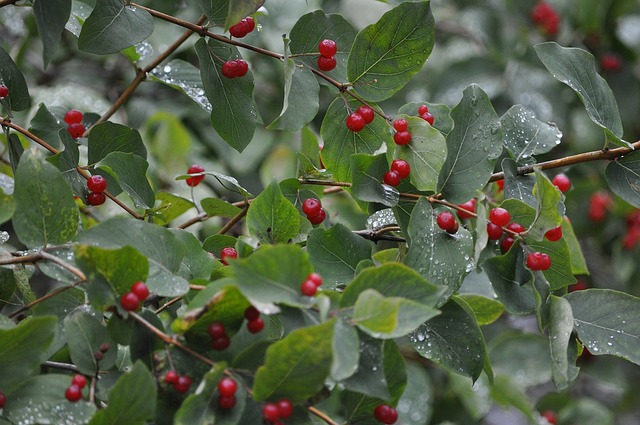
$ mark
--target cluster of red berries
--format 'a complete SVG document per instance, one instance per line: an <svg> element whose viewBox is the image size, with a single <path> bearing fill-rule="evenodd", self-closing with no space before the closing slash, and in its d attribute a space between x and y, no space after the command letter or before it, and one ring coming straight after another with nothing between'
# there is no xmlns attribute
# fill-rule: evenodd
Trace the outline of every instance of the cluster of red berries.
<svg viewBox="0 0 640 425"><path fill-rule="evenodd" d="M403 179L409 177L411 169L409 163L404 160L400 159L393 160L389 171L384 174L383 179L384 183L388 185L393 187L398 186Z"/></svg>
<svg viewBox="0 0 640 425"><path fill-rule="evenodd" d="M90 192L87 196L87 202L89 205L96 206L104 204L106 200L106 196L104 192L107 186L107 181L103 176L99 175L92 175L87 181L87 187Z"/></svg>
<svg viewBox="0 0 640 425"><path fill-rule="evenodd" d="M328 39L324 39L319 43L318 48L320 55L317 60L317 64L319 69L323 71L330 71L335 68L337 63L335 57L334 57L337 52L337 46L334 40Z"/></svg>
<svg viewBox="0 0 640 425"><path fill-rule="evenodd" d="M390 425L395 424L398 418L398 414L396 409L388 405L383 404L377 406L374 410L374 418L378 421L384 424Z"/></svg>
<svg viewBox="0 0 640 425"><path fill-rule="evenodd" d="M311 273L301 285L300 290L302 294L309 297L314 296L317 292L318 288L322 285L322 279L320 275L316 273Z"/></svg>
<svg viewBox="0 0 640 425"><path fill-rule="evenodd" d="M408 130L408 123L404 118L399 118L394 121L393 126L396 132L394 134L394 142L398 145L406 145L410 143L411 139L411 134Z"/></svg>
<svg viewBox="0 0 640 425"><path fill-rule="evenodd" d="M120 303L123 309L127 311L134 311L138 309L140 305L140 303L147 299L149 295L149 290L144 282L139 281L134 283L131 287L129 292L127 292L121 296Z"/></svg>
<svg viewBox="0 0 640 425"><path fill-rule="evenodd" d="M531 18L536 25L542 28L547 35L552 36L557 35L559 28L560 18L556 11L547 3L544 1L539 1L533 8L530 14Z"/></svg>
<svg viewBox="0 0 640 425"><path fill-rule="evenodd" d="M230 339L226 332L225 326L219 322L212 322L208 328L208 333L211 338L211 348L217 351L222 351L228 348L230 344Z"/></svg>
<svg viewBox="0 0 640 425"><path fill-rule="evenodd" d="M64 121L68 124L67 130L73 138L78 138L82 136L85 132L85 128L82 123L83 117L83 113L75 109L71 109L66 113L64 117Z"/></svg>
<svg viewBox="0 0 640 425"><path fill-rule="evenodd" d="M262 411L264 420L271 425L284 425L284 422L280 419L285 419L290 417L293 413L293 405L289 399L283 399L275 403L266 403L263 407Z"/></svg>
<svg viewBox="0 0 640 425"><path fill-rule="evenodd" d="M198 185L205 177L205 175L200 175L196 176L190 177L185 180L187 185L191 187L194 187ZM190 174L194 174L201 173L205 171L204 168L198 165L193 165L188 168L187 173Z"/></svg>
<svg viewBox="0 0 640 425"><path fill-rule="evenodd" d="M234 37L238 38L242 38L252 32L255 28L255 21L252 17L248 16L240 21L229 28L229 33Z"/></svg>
<svg viewBox="0 0 640 425"><path fill-rule="evenodd" d="M602 191L599 191L592 194L589 199L588 216L590 220L597 222L601 222L605 220L607 214L607 210L612 207L613 201L610 195L606 192Z"/></svg>
<svg viewBox="0 0 640 425"><path fill-rule="evenodd" d="M434 125L434 117L429 111L427 105L423 104L418 107L418 114L423 120L427 121L430 125Z"/></svg>
<svg viewBox="0 0 640 425"><path fill-rule="evenodd" d="M250 306L245 309L244 314L245 319L247 319L247 330L251 333L258 333L263 330L265 326L265 321L260 317L260 313L254 306Z"/></svg>
<svg viewBox="0 0 640 425"><path fill-rule="evenodd" d="M303 213L304 213L309 221L314 225L320 224L325 221L326 215L326 211L322 207L321 201L315 198L308 198L303 202L302 209Z"/></svg>
<svg viewBox="0 0 640 425"><path fill-rule="evenodd" d="M640 241L640 210L636 209L629 214L626 219L627 231L623 240L623 247L628 250L632 250Z"/></svg>
<svg viewBox="0 0 640 425"><path fill-rule="evenodd" d="M164 382L168 384L172 385L175 391L181 394L186 393L190 388L192 381L190 377L185 375L180 375L174 370L170 370L166 372L164 378Z"/></svg>
<svg viewBox="0 0 640 425"><path fill-rule="evenodd" d="M225 77L232 79L238 77L242 77L246 75L249 68L248 64L245 60L241 59L234 59L225 62L222 67L221 72Z"/></svg>
<svg viewBox="0 0 640 425"><path fill-rule="evenodd" d="M218 403L219 407L226 410L231 409L236 405L236 398L235 396L238 386L235 380L231 378L225 377L219 381L217 386L218 390Z"/></svg>
<svg viewBox="0 0 640 425"><path fill-rule="evenodd" d="M346 125L349 130L353 132L358 132L364 129L365 125L371 123L374 119L375 115L373 109L366 105L361 105L356 111L348 116L346 120Z"/></svg>
<svg viewBox="0 0 640 425"><path fill-rule="evenodd" d="M1 85L0 83L0 98L3 98L8 96L9 94L9 90L5 85Z"/></svg>
<svg viewBox="0 0 640 425"><path fill-rule="evenodd" d="M221 250L220 255L220 260L222 264L227 265L228 265L228 263L227 259L231 258L235 259L239 256L235 248L231 247L226 247Z"/></svg>
<svg viewBox="0 0 640 425"><path fill-rule="evenodd" d="M443 211L438 214L436 220L438 226L443 230L450 234L454 234L458 232L459 226L458 222L450 211Z"/></svg>
<svg viewBox="0 0 640 425"><path fill-rule="evenodd" d="M83 375L77 374L73 376L71 384L65 391L65 398L71 402L75 402L79 401L82 397L82 389L87 385L87 379Z"/></svg>

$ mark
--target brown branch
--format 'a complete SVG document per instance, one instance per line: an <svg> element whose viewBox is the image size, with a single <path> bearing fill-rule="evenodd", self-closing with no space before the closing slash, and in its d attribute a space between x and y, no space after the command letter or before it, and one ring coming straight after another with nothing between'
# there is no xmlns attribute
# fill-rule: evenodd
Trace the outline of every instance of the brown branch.
<svg viewBox="0 0 640 425"><path fill-rule="evenodd" d="M5 6L15 4L15 3L20 0L4 0L0 1L0 8Z"/></svg>
<svg viewBox="0 0 640 425"><path fill-rule="evenodd" d="M216 233L221 234L225 234L234 226L241 220L245 217L248 211L249 207L248 203L245 208L244 208L230 220Z"/></svg>
<svg viewBox="0 0 640 425"><path fill-rule="evenodd" d="M53 297L86 281L84 280L79 280L67 286L62 287L50 292L26 305L21 307L17 310L8 315L8 317L12 318L34 306L41 302Z"/></svg>
<svg viewBox="0 0 640 425"><path fill-rule="evenodd" d="M330 425L338 425L338 423L334 421L327 415L323 412L312 406L307 406L307 410L322 420L326 423Z"/></svg>

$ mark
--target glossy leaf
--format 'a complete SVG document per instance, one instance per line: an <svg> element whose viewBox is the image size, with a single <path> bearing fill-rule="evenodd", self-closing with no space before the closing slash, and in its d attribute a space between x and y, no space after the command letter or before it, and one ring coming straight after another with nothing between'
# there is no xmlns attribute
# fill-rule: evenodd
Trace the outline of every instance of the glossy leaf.
<svg viewBox="0 0 640 425"><path fill-rule="evenodd" d="M153 18L147 11L124 3L120 0L97 0L95 7L84 23L78 39L78 48L83 51L100 55L114 53L141 42L151 35L153 31Z"/></svg>
<svg viewBox="0 0 640 425"><path fill-rule="evenodd" d="M508 110L500 119L504 138L504 145L514 158L517 163L527 164L532 162L532 157L536 155L547 153L560 144L562 133L555 124L543 122L537 119L533 112L521 105L515 105Z"/></svg>
<svg viewBox="0 0 640 425"><path fill-rule="evenodd" d="M96 167L108 173L115 178L124 191L131 197L136 207L141 208L148 209L152 208L155 202L155 195L147 179L146 173L149 165L145 159L132 153L112 152L97 163Z"/></svg>
<svg viewBox="0 0 640 425"><path fill-rule="evenodd" d="M367 202L376 202L388 206L394 206L397 204L399 197L398 191L388 186L383 184L382 176L389 170L388 162L385 154L374 155L362 154L351 154L352 183L351 189L354 197L359 200Z"/></svg>
<svg viewBox="0 0 640 425"><path fill-rule="evenodd" d="M120 124L108 122L103 122L92 128L88 138L88 160L89 164L94 164L105 158L109 154L114 152L131 153L143 158L147 158L147 150L138 131Z"/></svg>
<svg viewBox="0 0 640 425"><path fill-rule="evenodd" d="M605 171L605 176L610 189L624 200L635 207L640 209L640 155L636 150L615 161L610 161Z"/></svg>
<svg viewBox="0 0 640 425"><path fill-rule="evenodd" d="M551 368L553 380L558 390L566 389L573 380L577 377L579 369L574 364L576 359L570 357L572 339L571 335L574 325L574 320L571 306L567 300L563 298L552 295L550 297L550 315L549 338L550 350L552 363ZM573 344L573 350L575 353L575 344Z"/></svg>
<svg viewBox="0 0 640 425"><path fill-rule="evenodd" d="M106 370L110 369L115 363L116 359L116 349L111 349L104 353L102 359L98 362L95 357L95 353L100 351L101 344L107 343L115 348L115 344L111 339L107 332L106 327L96 318L84 310L75 310L64 319L64 327L72 363L76 365L81 373L88 376L92 376L96 374L99 368Z"/></svg>
<svg viewBox="0 0 640 425"><path fill-rule="evenodd" d="M502 151L502 134L500 122L487 95L479 86L473 84L464 89L462 101L450 112L455 125L452 131L447 135L447 158L440 172L438 183L438 190L449 201L455 203L463 203L475 196L477 190L482 189L486 184L493 171L495 163Z"/></svg>
<svg viewBox="0 0 640 425"><path fill-rule="evenodd" d="M180 91L185 94L206 111L211 112L212 106L209 100L205 95L203 83L200 72L195 66L190 63L180 59L174 59L165 65L155 68L149 75L151 79L159 81L167 85Z"/></svg>
<svg viewBox="0 0 640 425"><path fill-rule="evenodd" d="M38 0L33 4L34 13L39 32L43 43L43 61L46 68L56 50L70 15L71 9L71 0Z"/></svg>
<svg viewBox="0 0 640 425"><path fill-rule="evenodd" d="M253 200L247 214L247 225L251 234L258 238L261 242L273 244L278 243L286 243L298 235L300 227L300 215L295 206L284 197L277 182L273 181L264 191Z"/></svg>
<svg viewBox="0 0 640 425"><path fill-rule="evenodd" d="M358 33L352 47L347 64L347 76L357 93L366 99L376 102L387 99L403 87L422 67L432 51L434 43L435 22L430 8L430 2L405 2L384 14L377 23L368 26Z"/></svg>
<svg viewBox="0 0 640 425"><path fill-rule="evenodd" d="M243 188L235 178L215 171L206 171L198 174L207 176L208 175L213 176L222 185L229 190L237 193L246 198L253 196L247 190ZM184 180L193 175L189 174L184 174L177 177L176 176L176 180Z"/></svg>
<svg viewBox="0 0 640 425"><path fill-rule="evenodd" d="M21 111L26 109L30 106L31 100L27 85L24 76L14 62L10 55L2 48L0 48L0 78L2 82L9 90L9 94L8 98L12 110L17 111Z"/></svg>

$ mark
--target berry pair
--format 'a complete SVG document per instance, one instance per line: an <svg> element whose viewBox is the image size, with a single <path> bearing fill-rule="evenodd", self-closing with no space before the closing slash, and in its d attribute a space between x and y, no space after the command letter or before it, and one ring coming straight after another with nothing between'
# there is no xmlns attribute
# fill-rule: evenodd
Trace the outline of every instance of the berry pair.
<svg viewBox="0 0 640 425"><path fill-rule="evenodd" d="M526 264L528 268L534 271L544 271L550 268L551 264L551 258L547 254L540 252L533 252L528 255L526 260Z"/></svg>
<svg viewBox="0 0 640 425"><path fill-rule="evenodd" d="M408 130L408 123L404 118L399 118L394 121L393 126L396 131L394 135L394 142L398 145L408 145L411 141L411 134Z"/></svg>
<svg viewBox="0 0 640 425"><path fill-rule="evenodd" d="M82 397L82 389L87 385L87 379L83 375L77 374L72 378L71 385L66 389L65 394L66 399L71 402L75 402L79 401Z"/></svg>
<svg viewBox="0 0 640 425"><path fill-rule="evenodd" d="M434 125L434 117L429 111L427 105L421 104L418 108L418 114L423 120L427 121L430 125Z"/></svg>
<svg viewBox="0 0 640 425"><path fill-rule="evenodd" d="M181 394L186 393L190 388L192 381L190 377L185 375L180 375L174 370L170 370L166 372L164 378L164 382L168 384L172 385L175 391Z"/></svg>
<svg viewBox="0 0 640 425"><path fill-rule="evenodd" d="M212 322L208 328L208 333L211 338L211 348L217 351L222 351L229 347L230 343L230 339L223 324L219 322Z"/></svg>
<svg viewBox="0 0 640 425"><path fill-rule="evenodd" d="M234 259L238 258L238 254L235 248L231 247L226 247L221 250L220 255L220 260L222 264L227 265L228 265L228 261L227 260L231 258Z"/></svg>
<svg viewBox="0 0 640 425"><path fill-rule="evenodd" d="M367 124L371 123L374 119L374 112L372 108L366 105L361 105L356 111L348 116L346 120L346 125L349 130L353 132L358 132L362 130Z"/></svg>
<svg viewBox="0 0 640 425"><path fill-rule="evenodd" d="M231 378L225 377L219 381L217 386L219 395L218 396L218 403L219 407L226 410L231 409L236 405L236 399L235 395L237 390L237 384L235 380Z"/></svg>
<svg viewBox="0 0 640 425"><path fill-rule="evenodd" d="M190 177L185 180L187 185L191 187L194 187L200 184L201 181L204 180L205 176L203 173L202 175L198 175L196 176ZM198 165L193 165L188 168L187 173L190 174L195 174L204 172L205 170L204 168Z"/></svg>
<svg viewBox="0 0 640 425"><path fill-rule="evenodd" d="M510 219L510 213L506 209L498 207L491 210L489 217L489 223L487 223L487 230L488 236L490 240L497 240L501 238L503 233L503 227L509 223Z"/></svg>
<svg viewBox="0 0 640 425"><path fill-rule="evenodd" d="M149 290L144 282L138 281L131 286L130 291L126 293L121 296L120 303L123 309L127 311L134 311L138 309L140 305L140 303L147 299L149 295Z"/></svg>
<svg viewBox="0 0 640 425"><path fill-rule="evenodd" d="M249 67L247 62L242 59L234 59L225 62L222 67L221 72L225 77L232 79L238 77L242 77L246 75L248 71Z"/></svg>
<svg viewBox="0 0 640 425"><path fill-rule="evenodd" d="M258 333L263 330L265 326L265 321L260 317L260 313L254 306L249 306L244 312L244 316L247 321L247 328L250 333Z"/></svg>
<svg viewBox="0 0 640 425"><path fill-rule="evenodd" d="M398 186L403 179L409 177L411 169L409 163L401 159L397 159L393 160L389 171L384 174L383 179L384 183L388 185L393 187Z"/></svg>
<svg viewBox="0 0 640 425"><path fill-rule="evenodd" d="M397 410L391 406L383 404L377 406L374 410L374 418L379 422L389 425L397 423L398 415Z"/></svg>
<svg viewBox="0 0 640 425"><path fill-rule="evenodd" d="M87 187L90 192L87 196L87 202L89 205L96 206L104 204L106 200L106 196L104 192L107 186L107 181L103 176L99 175L92 175L87 181Z"/></svg>
<svg viewBox="0 0 640 425"><path fill-rule="evenodd" d="M9 94L9 90L5 85L1 85L0 83L0 98L3 98L8 96Z"/></svg>
<svg viewBox="0 0 640 425"><path fill-rule="evenodd" d="M436 219L437 225L443 230L450 234L456 234L459 228L459 224L458 222L450 211L444 211L439 213Z"/></svg>
<svg viewBox="0 0 640 425"><path fill-rule="evenodd" d="M229 32L233 37L240 38L244 37L255 29L255 20L249 16L244 18L239 22L235 24L229 28Z"/></svg>
<svg viewBox="0 0 640 425"><path fill-rule="evenodd" d="M500 249L503 254L509 251L515 242L515 240L512 234L519 234L524 232L525 230L524 226L516 222L510 222L506 227L506 229L513 233L507 233L500 243Z"/></svg>
<svg viewBox="0 0 640 425"><path fill-rule="evenodd" d="M323 71L331 71L336 67L337 63L335 57L334 57L337 52L337 46L334 40L328 39L324 39L319 43L318 48L320 55L317 60L317 64L319 69Z"/></svg>
<svg viewBox="0 0 640 425"><path fill-rule="evenodd" d="M293 413L293 405L290 400L286 399L282 399L276 403L266 403L263 407L262 411L264 420L270 424L275 425L279 425L284 423L279 420L289 418Z"/></svg>
<svg viewBox="0 0 640 425"><path fill-rule="evenodd" d="M300 289L302 294L309 297L314 296L317 292L318 288L322 285L322 279L320 275L316 273L311 273L307 278L301 285Z"/></svg>
<svg viewBox="0 0 640 425"><path fill-rule="evenodd" d="M315 225L321 224L325 220L326 216L326 211L322 207L320 200L313 198L308 198L303 202L302 209L303 212L311 223Z"/></svg>
<svg viewBox="0 0 640 425"><path fill-rule="evenodd" d="M556 12L549 4L544 1L541 1L535 5L530 14L531 18L535 24L542 28L547 35L553 36L558 33L560 18Z"/></svg>
<svg viewBox="0 0 640 425"><path fill-rule="evenodd" d="M75 109L71 109L66 113L64 117L64 121L68 124L67 130L72 137L77 139L83 135L85 131L85 127L82 123L83 117L83 113Z"/></svg>

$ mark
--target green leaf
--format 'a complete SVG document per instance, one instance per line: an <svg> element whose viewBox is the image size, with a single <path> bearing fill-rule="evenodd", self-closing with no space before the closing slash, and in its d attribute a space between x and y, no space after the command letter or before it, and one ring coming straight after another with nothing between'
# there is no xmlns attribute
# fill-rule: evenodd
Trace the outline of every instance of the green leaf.
<svg viewBox="0 0 640 425"><path fill-rule="evenodd" d="M634 151L625 156L614 161L610 161L605 171L605 177L610 188L614 193L630 204L637 208L640 208L640 152Z"/></svg>
<svg viewBox="0 0 640 425"><path fill-rule="evenodd" d="M277 182L274 180L266 189L253 200L247 214L247 225L250 233L259 239L261 242L273 244L278 243L286 243L298 235L300 228L300 214L295 206L284 197Z"/></svg>
<svg viewBox="0 0 640 425"><path fill-rule="evenodd" d="M218 26L224 26L229 9L229 0L197 0L203 12L212 23Z"/></svg>
<svg viewBox="0 0 640 425"><path fill-rule="evenodd" d="M549 343L546 337L534 334L505 333L492 343L490 355L492 364L497 375L505 375L511 377L519 386L526 387L546 383L551 379L551 359L549 353Z"/></svg>
<svg viewBox="0 0 640 425"><path fill-rule="evenodd" d="M550 303L550 316L549 339L551 358L551 367L553 380L558 390L565 390L573 380L577 377L579 370L575 365L575 344L570 344L573 343L571 334L573 330L574 320L570 303L565 299L551 294L549 301ZM573 345L573 358L571 358L571 349Z"/></svg>
<svg viewBox="0 0 640 425"><path fill-rule="evenodd" d="M398 203L399 195L398 190L382 184L381 180L385 172L389 171L389 166L386 154L382 153L376 156L365 154L351 154L352 182L351 190L354 197L359 200L367 202L376 202L381 203L387 206L394 206Z"/></svg>
<svg viewBox="0 0 640 425"><path fill-rule="evenodd" d="M179 217L187 211L195 206L191 200L166 192L157 192L155 195L157 201L161 201L161 204L153 210L160 215L154 218L158 224L165 225Z"/></svg>
<svg viewBox="0 0 640 425"><path fill-rule="evenodd" d="M221 199L213 198L206 198L201 201L201 205L203 209L208 215L213 217L218 216L229 218L231 218L240 213L241 209L233 205L228 202Z"/></svg>
<svg viewBox="0 0 640 425"><path fill-rule="evenodd" d="M539 241L543 239L546 232L560 225L563 221L564 209L564 204L561 203L562 194L542 172L539 167L535 167L535 171L536 183L533 189L533 193L536 197L537 203L535 220L528 228L528 236Z"/></svg>
<svg viewBox="0 0 640 425"><path fill-rule="evenodd" d="M569 293L564 297L571 305L573 312L574 326L579 338L592 354L597 355L609 354L624 358L636 364L640 364L640 299L628 294L608 289L590 289Z"/></svg>
<svg viewBox="0 0 640 425"><path fill-rule="evenodd" d="M420 355L433 361L456 373L470 377L473 381L477 380L485 365L487 353L483 335L472 311L465 301L457 297L452 297L448 303L441 307L441 314L424 323L410 334L410 340L412 345Z"/></svg>
<svg viewBox="0 0 640 425"><path fill-rule="evenodd" d="M13 225L19 240L29 247L37 247L49 244L62 244L68 242L75 236L79 220L77 207L73 199L73 195L69 186L60 172L55 167L44 160L44 156L41 152L31 148L22 155L15 177L15 188L14 197L16 204L16 211L13 218Z"/></svg>
<svg viewBox="0 0 640 425"><path fill-rule="evenodd" d="M231 26L235 24L245 17L254 13L263 5L265 0L245 0L243 1L230 1L228 8L228 13L225 24L225 29L228 30Z"/></svg>
<svg viewBox="0 0 640 425"><path fill-rule="evenodd" d="M564 219L562 225L563 238L567 243L570 252L571 262L571 270L572 274L576 275L589 274L589 270L584 257L579 243L572 226L568 219Z"/></svg>
<svg viewBox="0 0 640 425"><path fill-rule="evenodd" d="M357 339L359 342L359 358L358 367L355 373L341 383L347 390L356 392L367 396L384 400L390 400L391 398L384 368L379 366L384 364L384 341L382 340L373 338L365 334L360 333Z"/></svg>
<svg viewBox="0 0 640 425"><path fill-rule="evenodd" d="M92 128L88 138L88 163L92 165L100 161L113 152L131 153L143 158L147 158L147 151L145 146L139 133L136 129L130 128L123 125L109 122L103 122Z"/></svg>
<svg viewBox="0 0 640 425"><path fill-rule="evenodd" d="M505 158L501 164L505 175L504 182L504 199L516 199L521 201L534 208L537 206L537 201L533 193L533 188L536 182L535 176L530 174L520 175L517 172L517 164L512 158Z"/></svg>
<svg viewBox="0 0 640 425"><path fill-rule="evenodd" d="M8 100L9 104L13 111L21 111L26 109L30 106L31 100L27 84L23 75L14 62L9 54L2 48L0 48L0 79L5 86L9 89L8 99L6 97L4 101Z"/></svg>
<svg viewBox="0 0 640 425"><path fill-rule="evenodd" d="M79 163L79 151L77 142L73 139L66 129L60 129L59 127L57 136L64 146L64 150L46 159L62 172L67 172L73 176L75 182L75 178L84 183L80 188L83 190L86 186L86 181L76 173L76 167ZM73 191L77 193L84 193L82 192Z"/></svg>
<svg viewBox="0 0 640 425"><path fill-rule="evenodd" d="M93 376L97 373L98 369L107 370L111 368L115 363L117 350L111 349L107 351L99 362L95 359L95 353L100 351L101 345L105 343L115 347L115 343L111 339L107 332L106 327L96 318L84 310L75 310L64 319L64 327L72 363L76 365L81 373L88 376Z"/></svg>
<svg viewBox="0 0 640 425"><path fill-rule="evenodd" d="M375 102L387 99L403 87L422 67L433 49L435 25L429 1L405 2L384 14L378 22L367 27L358 33L352 47L347 64L348 79L354 86L355 91L364 98Z"/></svg>
<svg viewBox="0 0 640 425"><path fill-rule="evenodd" d="M401 337L416 329L420 325L438 314L437 310L411 300L399 297L385 297L374 289L368 289L360 293L354 307L353 322L364 332L376 338L384 339Z"/></svg>
<svg viewBox="0 0 640 425"><path fill-rule="evenodd" d="M98 412L91 420L90 425L116 425L122 423L122 418L126 418L127 425L137 425L146 423L148 419L154 418L156 406L156 383L152 375L145 367L142 363L138 361L133 366L132 370L119 378L109 392L109 399L106 408Z"/></svg>
<svg viewBox="0 0 640 425"><path fill-rule="evenodd" d="M428 124L425 120L415 117L405 117L409 125L409 130L411 134L411 141L408 145L399 146L397 150L398 154L398 158L406 160L411 166L410 182L420 191L436 191L438 182L438 177L447 156L447 143L443 135L435 128Z"/></svg>
<svg viewBox="0 0 640 425"><path fill-rule="evenodd" d="M574 90L583 103L589 116L593 122L603 129L608 143L618 146L631 146L626 142L622 140L623 130L616 100L612 90L601 76L597 74L596 63L593 55L584 50L577 48L565 48L554 42L536 44L534 48L538 56L548 70L552 73L554 77Z"/></svg>
<svg viewBox="0 0 640 425"><path fill-rule="evenodd" d="M436 215L426 198L421 198L416 205L411 215L408 231L411 242L404 263L418 272L432 284L446 286L448 290L442 295L441 303L447 300L461 285L464 278L472 269L473 239L468 230L461 226L455 235L451 235L441 230L436 224Z"/></svg>
<svg viewBox="0 0 640 425"><path fill-rule="evenodd" d="M500 119L504 137L504 145L514 158L515 162L526 164L531 162L533 156L547 153L560 144L562 133L554 123L546 123L541 121L536 118L533 112L521 105L515 105L508 110Z"/></svg>
<svg viewBox="0 0 640 425"><path fill-rule="evenodd" d="M283 339L273 344L267 351L265 365L258 368L253 385L253 394L256 401L275 400L286 397L294 403L300 403L319 392L323 387L326 379L329 375L332 362L332 354L331 345L325 343L332 339L334 322L332 320L320 325L298 329L292 332Z"/></svg>
<svg viewBox="0 0 640 425"><path fill-rule="evenodd" d="M155 202L155 195L147 179L146 172L149 165L145 159L133 153L112 152L96 164L96 167L105 171L115 178L124 191L131 197L136 207L141 208L148 209L152 208Z"/></svg>
<svg viewBox="0 0 640 425"><path fill-rule="evenodd" d="M460 296L470 307L473 311L479 325L487 325L493 323L501 316L505 309L504 305L500 302L481 295L471 294L461 294Z"/></svg>
<svg viewBox="0 0 640 425"><path fill-rule="evenodd" d="M97 271L104 276L111 285L114 291L118 296L129 291L132 284L137 281L146 281L148 274L149 266L147 258L134 248L130 246L124 246L118 249L107 249L94 246L84 245L75 245L75 255L92 263Z"/></svg>
<svg viewBox="0 0 640 425"><path fill-rule="evenodd" d="M228 144L239 152L243 151L252 139L255 130L257 113L255 104L252 97L254 84L251 70L243 77L230 79L221 75L221 69L224 61L241 57L236 48L211 39L207 42L202 38L195 43L195 49L199 59L201 76L204 86L205 93L212 106L211 115L211 124L216 131Z"/></svg>
<svg viewBox="0 0 640 425"><path fill-rule="evenodd" d="M0 382L2 382L2 390L7 393L22 383L26 378L39 372L40 367L49 346L53 341L56 335L57 325L57 319L54 315L29 318L20 322L17 326L9 329L0 328Z"/></svg>
<svg viewBox="0 0 640 425"><path fill-rule="evenodd" d="M476 195L476 191L485 186L494 170L495 163L502 151L502 133L499 119L487 95L479 86L473 84L464 89L462 101L450 112L455 125L452 131L447 135L447 158L440 172L438 183L438 190L448 201L459 204L467 201Z"/></svg>
<svg viewBox="0 0 640 425"><path fill-rule="evenodd" d="M156 67L149 75L152 80L159 81L185 94L206 111L211 112L212 106L205 94L204 87L200 72L195 66L190 63L180 59L174 59L165 65Z"/></svg>
<svg viewBox="0 0 640 425"><path fill-rule="evenodd" d="M56 148L60 148L60 141L59 132L62 128L55 116L49 111L44 103L40 103L36 113L30 122L30 126L29 130L34 134L51 145Z"/></svg>
<svg viewBox="0 0 640 425"><path fill-rule="evenodd" d="M545 253L551 257L551 267L543 272L544 276L549 283L552 290L560 289L575 283L576 279L572 274L569 248L566 241L562 239L554 242L550 241L545 238L541 241L536 241L526 235L525 240L526 246L528 247L527 254L533 251L537 251Z"/></svg>
<svg viewBox="0 0 640 425"><path fill-rule="evenodd" d="M97 0L93 11L84 22L78 41L78 48L83 51L100 55L114 53L141 42L151 35L153 31L153 18L147 11L130 5L126 5L122 0Z"/></svg>
<svg viewBox="0 0 640 425"><path fill-rule="evenodd" d="M334 326L332 343L333 355L333 359L331 367L331 378L337 381L341 381L347 379L357 371L360 357L360 340L356 328L348 323L344 320L337 319Z"/></svg>
<svg viewBox="0 0 640 425"><path fill-rule="evenodd" d="M36 21L43 44L43 61L46 68L57 48L71 12L71 0L37 0L34 4L33 8Z"/></svg>

